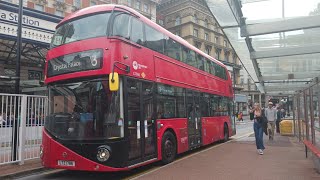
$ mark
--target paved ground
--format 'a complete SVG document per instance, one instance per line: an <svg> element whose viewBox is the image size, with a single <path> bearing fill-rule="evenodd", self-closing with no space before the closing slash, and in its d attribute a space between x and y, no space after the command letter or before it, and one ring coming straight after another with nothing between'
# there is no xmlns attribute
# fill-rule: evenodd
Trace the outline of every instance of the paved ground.
<svg viewBox="0 0 320 180"><path fill-rule="evenodd" d="M127 172L115 173L96 173L73 171L58 170L38 173L33 175L26 176L20 179L28 180L43 179L57 180L60 179L71 179L78 180L93 179L97 180L101 179L180 179L193 179L200 180L204 179L243 180L261 180L284 180L288 179L293 180L316 180L320 179L320 175L315 172L312 162L304 157L304 149L302 145L296 142L295 138L279 136L276 136L274 141L265 140L266 147L265 154L262 156L257 154L254 141L254 136L249 134L252 133L252 121L246 120L243 122L237 122L237 134L233 140L223 144L217 144L194 151L190 153L186 153L181 156L174 162L166 166L162 166L158 163L153 164ZM3 169L0 167L1 175Z"/></svg>
<svg viewBox="0 0 320 180"><path fill-rule="evenodd" d="M139 176L133 179L145 180L170 179L193 179L197 180L202 179L213 179L217 180L221 179L226 180L277 180L320 180L320 175L316 173L310 160L305 159L303 146L294 142L294 138L284 137L277 136L273 142L266 142L266 148L264 156L258 155L256 151L255 144L252 142L253 138L245 138L224 144L193 156L160 168L152 172Z"/></svg>

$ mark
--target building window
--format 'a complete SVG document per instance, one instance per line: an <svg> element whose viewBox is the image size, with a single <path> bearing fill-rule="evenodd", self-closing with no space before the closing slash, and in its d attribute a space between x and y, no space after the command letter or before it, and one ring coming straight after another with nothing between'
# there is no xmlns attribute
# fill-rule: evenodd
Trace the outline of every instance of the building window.
<svg viewBox="0 0 320 180"><path fill-rule="evenodd" d="M217 47L216 52L216 57L214 57L218 60L220 60L221 49L218 49Z"/></svg>
<svg viewBox="0 0 320 180"><path fill-rule="evenodd" d="M144 12L149 12L149 8L148 4L144 4Z"/></svg>
<svg viewBox="0 0 320 180"><path fill-rule="evenodd" d="M163 26L164 25L164 21L161 19L159 19L158 22L159 25Z"/></svg>
<svg viewBox="0 0 320 180"><path fill-rule="evenodd" d="M40 71L28 71L28 80L41 80L42 78L42 72Z"/></svg>
<svg viewBox="0 0 320 180"><path fill-rule="evenodd" d="M241 86L245 85L244 84L244 78L241 78Z"/></svg>
<svg viewBox="0 0 320 180"><path fill-rule="evenodd" d="M198 37L198 30L196 29L194 29L193 34L195 37Z"/></svg>
<svg viewBox="0 0 320 180"><path fill-rule="evenodd" d="M93 6L98 4L94 1L90 1L90 6Z"/></svg>
<svg viewBox="0 0 320 180"><path fill-rule="evenodd" d="M63 11L56 10L55 13L55 15L63 17L64 16Z"/></svg>
<svg viewBox="0 0 320 180"><path fill-rule="evenodd" d="M136 1L136 9L139 9L140 10L141 3L139 2L141 1Z"/></svg>
<svg viewBox="0 0 320 180"><path fill-rule="evenodd" d="M205 19L205 27L208 28L209 28L209 24L207 19Z"/></svg>
<svg viewBox="0 0 320 180"><path fill-rule="evenodd" d="M208 32L207 34L206 32L204 37L206 41L209 41L209 37Z"/></svg>
<svg viewBox="0 0 320 180"><path fill-rule="evenodd" d="M228 47L227 41L225 39L224 41L224 46L227 47Z"/></svg>
<svg viewBox="0 0 320 180"><path fill-rule="evenodd" d="M128 6L132 6L132 1L131 0L127 0L127 4Z"/></svg>
<svg viewBox="0 0 320 180"><path fill-rule="evenodd" d="M211 50L211 46L206 46L206 49L205 50L208 55L210 55Z"/></svg>
<svg viewBox="0 0 320 180"><path fill-rule="evenodd" d="M225 61L229 62L229 58L230 52L226 51L228 52L225 52Z"/></svg>
<svg viewBox="0 0 320 180"><path fill-rule="evenodd" d="M219 37L215 36L215 43L218 44L219 44Z"/></svg>
<svg viewBox="0 0 320 180"><path fill-rule="evenodd" d="M195 46L196 48L201 49L201 42L195 42Z"/></svg>
<svg viewBox="0 0 320 180"><path fill-rule="evenodd" d="M235 54L233 57L233 63L236 64L237 64L237 56Z"/></svg>
<svg viewBox="0 0 320 180"><path fill-rule="evenodd" d="M177 16L175 22L175 24L176 26L181 24L181 20L180 16Z"/></svg>
<svg viewBox="0 0 320 180"><path fill-rule="evenodd" d="M35 4L34 8L36 9L34 10L43 11L44 11L44 6L43 5Z"/></svg>
<svg viewBox="0 0 320 180"><path fill-rule="evenodd" d="M196 14L192 17L194 18L194 22L198 24L199 22L197 15Z"/></svg>
<svg viewBox="0 0 320 180"><path fill-rule="evenodd" d="M74 0L74 6L78 8L81 8L81 0Z"/></svg>

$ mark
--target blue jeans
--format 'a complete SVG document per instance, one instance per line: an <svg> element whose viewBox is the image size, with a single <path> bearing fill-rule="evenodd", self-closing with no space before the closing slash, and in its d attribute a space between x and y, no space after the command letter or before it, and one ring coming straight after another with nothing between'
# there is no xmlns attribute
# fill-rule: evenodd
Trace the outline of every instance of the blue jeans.
<svg viewBox="0 0 320 180"><path fill-rule="evenodd" d="M257 149L261 149L264 150L265 148L263 142L263 128L262 124L255 122L254 123L254 130L256 143Z"/></svg>

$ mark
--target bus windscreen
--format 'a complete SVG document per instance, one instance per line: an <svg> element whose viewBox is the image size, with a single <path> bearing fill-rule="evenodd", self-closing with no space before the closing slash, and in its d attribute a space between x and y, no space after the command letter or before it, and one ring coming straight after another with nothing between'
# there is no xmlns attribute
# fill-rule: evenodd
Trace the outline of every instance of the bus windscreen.
<svg viewBox="0 0 320 180"><path fill-rule="evenodd" d="M98 37L102 36L106 36L107 30L108 21L111 13L104 13L102 14L97 14L85 17L69 22L67 22L58 27L53 37L51 44L51 48L65 44L81 40Z"/></svg>

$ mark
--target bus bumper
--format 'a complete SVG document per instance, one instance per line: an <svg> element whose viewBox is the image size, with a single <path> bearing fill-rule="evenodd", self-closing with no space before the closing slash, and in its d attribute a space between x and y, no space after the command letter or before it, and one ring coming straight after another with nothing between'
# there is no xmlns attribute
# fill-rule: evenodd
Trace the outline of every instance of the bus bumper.
<svg viewBox="0 0 320 180"><path fill-rule="evenodd" d="M62 145L49 136L49 135L44 129L43 131L43 136L40 155L42 160L42 165L47 168L62 169L74 170L89 171L107 171L111 172L116 171L125 171L130 169L128 168L115 168L103 165L96 162L90 160L76 153Z"/></svg>

